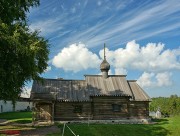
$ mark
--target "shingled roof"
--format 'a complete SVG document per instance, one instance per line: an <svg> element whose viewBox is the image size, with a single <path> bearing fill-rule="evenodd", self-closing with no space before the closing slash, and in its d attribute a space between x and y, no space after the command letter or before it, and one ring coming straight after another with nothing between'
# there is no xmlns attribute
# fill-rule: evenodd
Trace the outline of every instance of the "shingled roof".
<svg viewBox="0 0 180 136"><path fill-rule="evenodd" d="M44 81L43 82L39 82L35 81L33 83L31 95L31 99L34 100L44 99L45 100L51 100L56 99L62 101L88 101L90 100L90 96L125 96L130 97L132 101L150 101L150 98L136 82L131 80L126 80L126 76L124 75L109 75L109 77L105 79L100 75L85 75L85 80L73 80L53 79L44 79Z"/></svg>

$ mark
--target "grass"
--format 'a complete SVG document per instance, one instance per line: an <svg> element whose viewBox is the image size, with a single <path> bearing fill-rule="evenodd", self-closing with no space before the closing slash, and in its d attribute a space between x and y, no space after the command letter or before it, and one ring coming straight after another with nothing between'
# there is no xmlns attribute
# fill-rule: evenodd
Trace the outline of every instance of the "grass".
<svg viewBox="0 0 180 136"><path fill-rule="evenodd" d="M82 135L91 136L120 136L118 135L125 136L153 136L160 135L162 136L166 134L167 133L166 130L159 127L155 127L148 125L144 125L124 124L113 124L115 125L109 124L98 124L100 125L94 124L89 126L89 128L86 124L82 125L82 124L71 125L72 124L68 125L74 132L77 135L84 136ZM65 131L65 136L73 136L69 129L66 128Z"/></svg>
<svg viewBox="0 0 180 136"><path fill-rule="evenodd" d="M16 126L12 126L11 123L18 123L22 124L27 123L31 123L32 121L32 113L30 112L7 112L5 113L0 113L0 119L4 119L8 121L8 124L0 126L0 131L9 130L24 130L35 129L32 127L26 127ZM3 136L3 134L0 134L0 136L2 135Z"/></svg>
<svg viewBox="0 0 180 136"><path fill-rule="evenodd" d="M88 124L67 124L75 133L76 135L83 136L142 136L179 136L180 132L180 115L175 117L159 119L153 120L158 123L154 124L90 124L88 127ZM0 113L0 119L6 119L10 122L23 123L28 123L32 121L32 113L30 112L13 112L9 113ZM14 126L11 126L10 124L5 126L0 126L0 131L3 130L15 130L34 129L38 129L38 128ZM66 127L64 136L73 136L73 135L67 127ZM49 136L57 136L63 134L61 133L53 133L48 135ZM62 131L63 125L63 124L58 124L58 126Z"/></svg>
<svg viewBox="0 0 180 136"><path fill-rule="evenodd" d="M6 112L4 113L0 113L0 119L5 119L9 121L7 122L16 123L21 123L22 124L27 123L31 123L32 121L32 112Z"/></svg>
<svg viewBox="0 0 180 136"><path fill-rule="evenodd" d="M67 124L74 132L76 135L85 136L83 135L90 136L142 136L179 136L180 134L180 116L177 116L175 117L156 120L154 120L158 122L155 124L90 124L89 126L86 124ZM73 135L67 127L66 127L64 136L73 136ZM61 128L62 131L63 126L62 124L58 126ZM52 135L47 135L49 136L53 136L53 133ZM55 136L56 136L56 134L54 135Z"/></svg>
<svg viewBox="0 0 180 136"><path fill-rule="evenodd" d="M32 118L32 112L3 112L5 113L0 113L0 119L9 119L7 120L14 119L19 119L28 118Z"/></svg>

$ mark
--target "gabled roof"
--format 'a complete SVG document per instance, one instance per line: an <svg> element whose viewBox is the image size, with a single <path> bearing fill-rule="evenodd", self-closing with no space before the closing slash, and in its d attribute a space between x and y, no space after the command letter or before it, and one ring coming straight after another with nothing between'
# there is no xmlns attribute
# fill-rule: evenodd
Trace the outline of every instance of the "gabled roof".
<svg viewBox="0 0 180 136"><path fill-rule="evenodd" d="M104 78L100 75L85 75L85 80L73 80L53 79L44 79L43 83L42 83L35 81L33 83L31 94L31 98L32 100L43 99L47 100L56 99L62 101L86 101L90 100L90 96L127 96L132 98L132 100L139 101L148 101L151 99L135 81L127 81L125 75L111 75L107 78L106 79Z"/></svg>
<svg viewBox="0 0 180 136"><path fill-rule="evenodd" d="M147 94L136 82L136 80L128 80L128 83L130 88L132 92L132 99L136 100L137 101L148 101L146 100L151 101L151 99Z"/></svg>
<svg viewBox="0 0 180 136"><path fill-rule="evenodd" d="M33 83L31 95L32 100L33 99L39 99L44 96L45 98L42 99L51 99L55 98L59 100L67 100L72 101L77 100L89 100L89 96L88 92L86 88L87 88L87 83L83 80L68 80L50 79L44 79L43 83L35 81Z"/></svg>
<svg viewBox="0 0 180 136"><path fill-rule="evenodd" d="M107 79L104 78L100 75L95 75L93 76L89 75L85 75L87 84L88 86L88 90L93 93L91 94L98 95L127 95L131 96L131 91L127 82L125 76L113 76L113 75L108 77Z"/></svg>

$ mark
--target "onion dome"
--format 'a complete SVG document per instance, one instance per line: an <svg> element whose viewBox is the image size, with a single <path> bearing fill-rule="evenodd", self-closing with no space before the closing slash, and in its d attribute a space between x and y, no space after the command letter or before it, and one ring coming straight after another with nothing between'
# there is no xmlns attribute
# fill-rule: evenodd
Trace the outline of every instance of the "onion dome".
<svg viewBox="0 0 180 136"><path fill-rule="evenodd" d="M105 54L105 43L104 46L104 59L100 66L100 69L102 73L102 77L106 78L104 79L108 78L108 72L110 68L110 64L107 62Z"/></svg>
<svg viewBox="0 0 180 136"><path fill-rule="evenodd" d="M100 66L100 70L103 71L109 71L110 67L110 64L107 62L106 57L101 64Z"/></svg>

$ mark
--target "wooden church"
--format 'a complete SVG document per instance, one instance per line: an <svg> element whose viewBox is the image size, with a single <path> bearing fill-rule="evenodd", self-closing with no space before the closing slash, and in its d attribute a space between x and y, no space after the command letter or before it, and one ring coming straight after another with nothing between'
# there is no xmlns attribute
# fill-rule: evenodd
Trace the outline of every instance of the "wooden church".
<svg viewBox="0 0 180 136"><path fill-rule="evenodd" d="M31 99L33 102L33 108L34 112L33 121L67 121L88 120L86 119L95 120L120 120L124 119L128 120L133 119L149 119L149 103L151 100L149 96L145 92L136 82L136 80L126 80L126 75L108 75L108 73L110 66L106 59L105 52L105 47L104 50L104 60L100 65L100 69L103 75L85 75L85 80L78 80L56 79L45 79L41 82L35 81L33 83L31 94Z"/></svg>

